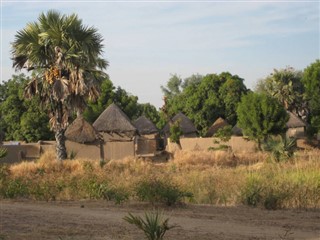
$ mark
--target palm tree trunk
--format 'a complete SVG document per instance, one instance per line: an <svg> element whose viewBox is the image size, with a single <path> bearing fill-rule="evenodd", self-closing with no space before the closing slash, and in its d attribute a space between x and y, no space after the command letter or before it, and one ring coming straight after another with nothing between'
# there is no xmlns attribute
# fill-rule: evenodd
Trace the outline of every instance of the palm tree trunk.
<svg viewBox="0 0 320 240"><path fill-rule="evenodd" d="M56 144L56 155L58 160L65 160L67 157L67 153L65 144L65 140L64 129L58 129L60 130L56 130L55 134Z"/></svg>

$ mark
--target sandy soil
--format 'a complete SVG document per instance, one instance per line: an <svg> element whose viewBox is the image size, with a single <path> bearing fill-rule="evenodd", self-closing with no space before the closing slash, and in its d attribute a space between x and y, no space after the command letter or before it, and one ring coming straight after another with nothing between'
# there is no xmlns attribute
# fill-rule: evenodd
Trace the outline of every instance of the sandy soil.
<svg viewBox="0 0 320 240"><path fill-rule="evenodd" d="M100 201L56 202L3 201L0 204L0 239L11 240L29 239L34 240L40 239L71 240L104 240L117 239L134 240L145 239L143 234L133 226L121 219L129 212L136 214L142 214L147 210L152 210L150 205L139 203L133 203L117 206L112 203ZM320 211L288 210L269 211L257 208L251 208L243 206L235 207L225 207L189 205L184 207L164 209L165 215L170 218L169 223L179 225L166 233L165 239L177 240L182 239L195 239L199 240L216 239L315 239L320 240Z"/></svg>

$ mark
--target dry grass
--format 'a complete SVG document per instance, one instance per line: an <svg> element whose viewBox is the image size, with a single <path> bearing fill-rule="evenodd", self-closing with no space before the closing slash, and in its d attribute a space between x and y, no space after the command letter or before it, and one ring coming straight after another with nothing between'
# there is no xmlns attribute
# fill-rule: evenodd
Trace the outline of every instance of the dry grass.
<svg viewBox="0 0 320 240"><path fill-rule="evenodd" d="M10 166L9 176L2 176L0 183L0 196L13 198L22 197L37 199L52 200L57 199L68 200L88 198L104 198L106 192L112 189L121 194L128 194L131 200L136 197L135 188L140 181L147 179L166 179L180 187L184 191L192 192L194 196L190 202L223 205L252 204L251 200L257 197L258 201L257 205L265 205L277 208L320 208L320 151L316 150L311 152L300 152L288 162L276 163L269 162L266 154L259 153L247 155L243 154L234 154L222 151L202 152L181 151L176 153L173 159L167 163L155 164L149 161L132 158L110 161L101 168L99 162L86 159L78 159L59 162L55 160L55 154L51 152L45 153L37 162L24 162Z"/></svg>

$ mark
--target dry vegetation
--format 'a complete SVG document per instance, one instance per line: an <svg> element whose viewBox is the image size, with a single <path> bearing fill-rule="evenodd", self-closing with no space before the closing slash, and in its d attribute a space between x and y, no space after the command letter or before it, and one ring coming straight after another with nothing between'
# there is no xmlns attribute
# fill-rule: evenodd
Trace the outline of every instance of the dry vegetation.
<svg viewBox="0 0 320 240"><path fill-rule="evenodd" d="M172 160L166 163L155 163L151 161L131 158L109 162L101 168L98 161L92 161L84 159L69 160L61 162L56 162L54 153L46 153L37 162L25 162L10 166L2 165L0 171L0 194L2 198L26 198L38 200L61 200L102 199L111 200L119 203L129 200L140 200L153 202L162 202L170 205L182 202L189 202L201 204L234 205L244 204L254 206L263 206L268 209L291 208L320 208L320 154L319 149L307 152L299 152L287 162L277 163L272 162L268 156L262 153L250 154L234 154L222 151L204 152L191 152L185 151L177 152Z"/></svg>

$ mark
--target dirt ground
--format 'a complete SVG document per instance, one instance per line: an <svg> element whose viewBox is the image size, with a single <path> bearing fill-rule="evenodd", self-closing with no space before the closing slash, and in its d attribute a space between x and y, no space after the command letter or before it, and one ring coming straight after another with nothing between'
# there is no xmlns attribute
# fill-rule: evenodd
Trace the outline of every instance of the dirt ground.
<svg viewBox="0 0 320 240"><path fill-rule="evenodd" d="M61 240L109 240L113 239L136 240L145 239L143 233L134 226L127 223L123 219L128 213L141 214L152 209L151 205L140 203L129 203L119 206L109 202L101 201L52 202L14 201L5 201L0 202L0 239L11 240L18 240L22 239L31 240L46 240L50 239ZM168 208L164 209L165 216L170 218L169 223L179 225L166 233L165 238L174 240L187 239L207 240L212 239L257 239L320 239L320 211L308 210L284 210L270 211L262 209L242 206L236 207L227 207L189 205L182 207Z"/></svg>

